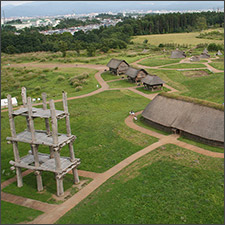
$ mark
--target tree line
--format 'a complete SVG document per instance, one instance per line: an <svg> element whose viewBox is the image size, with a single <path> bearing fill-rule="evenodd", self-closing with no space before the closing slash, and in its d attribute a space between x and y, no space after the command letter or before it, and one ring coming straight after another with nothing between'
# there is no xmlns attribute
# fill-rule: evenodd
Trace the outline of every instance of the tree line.
<svg viewBox="0 0 225 225"><path fill-rule="evenodd" d="M61 51L65 57L67 50L74 50L79 54L81 50L86 49L89 56L93 56L97 49L106 52L110 49L125 49L131 40L131 37L137 35L162 34L168 33L187 32L202 30L211 27L224 27L224 13L220 12L202 12L200 13L179 13L157 14L148 14L142 17L134 18L130 17L124 17L121 22L117 23L116 26L102 27L86 32L81 31L77 32L73 35L69 33L46 35L39 33L39 28L27 28L16 32L20 32L15 34L15 28L11 26L2 26L1 43L1 51L9 54L42 51L50 51L54 52ZM67 25L69 26L78 22L73 19L66 19L60 24L64 26Z"/></svg>

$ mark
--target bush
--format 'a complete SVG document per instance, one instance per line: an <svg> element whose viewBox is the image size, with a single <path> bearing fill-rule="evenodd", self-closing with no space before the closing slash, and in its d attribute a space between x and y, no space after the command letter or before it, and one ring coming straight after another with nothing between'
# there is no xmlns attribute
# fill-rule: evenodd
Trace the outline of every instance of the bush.
<svg viewBox="0 0 225 225"><path fill-rule="evenodd" d="M45 69L44 68L43 73L50 72L50 70L49 69Z"/></svg>
<svg viewBox="0 0 225 225"><path fill-rule="evenodd" d="M160 43L158 47L164 47L164 44Z"/></svg>
<svg viewBox="0 0 225 225"><path fill-rule="evenodd" d="M39 86L37 86L33 89L36 91L40 91L41 89L41 87Z"/></svg>
<svg viewBox="0 0 225 225"><path fill-rule="evenodd" d="M75 89L76 93L77 92L82 90L82 86L77 86Z"/></svg>
<svg viewBox="0 0 225 225"><path fill-rule="evenodd" d="M44 58L39 61L40 62L44 62L48 61Z"/></svg>
<svg viewBox="0 0 225 225"><path fill-rule="evenodd" d="M58 67L55 67L54 70L58 70Z"/></svg>
<svg viewBox="0 0 225 225"><path fill-rule="evenodd" d="M208 46L208 51L214 51L223 50L224 48L222 45L213 43L210 43Z"/></svg>
<svg viewBox="0 0 225 225"><path fill-rule="evenodd" d="M80 83L85 84L87 84L88 83L86 79L84 79L80 81Z"/></svg>
<svg viewBox="0 0 225 225"><path fill-rule="evenodd" d="M65 77L61 75L60 74L57 78L57 81L61 81L65 80Z"/></svg>
<svg viewBox="0 0 225 225"><path fill-rule="evenodd" d="M80 82L75 82L71 85L74 87L76 87L80 86Z"/></svg>

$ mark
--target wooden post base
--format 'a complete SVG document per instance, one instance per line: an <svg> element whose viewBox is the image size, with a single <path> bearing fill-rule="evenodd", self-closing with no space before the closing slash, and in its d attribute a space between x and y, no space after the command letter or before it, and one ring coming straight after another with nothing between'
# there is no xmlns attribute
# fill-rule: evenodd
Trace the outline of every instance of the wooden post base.
<svg viewBox="0 0 225 225"><path fill-rule="evenodd" d="M62 196L64 193L63 182L63 178L60 179L56 178L57 192L57 196Z"/></svg>
<svg viewBox="0 0 225 225"><path fill-rule="evenodd" d="M16 168L17 182L17 186L20 187L24 186L23 185L22 175L21 168L17 167Z"/></svg>
<svg viewBox="0 0 225 225"><path fill-rule="evenodd" d="M43 191L43 186L41 174L38 170L37 172L35 172L37 183L37 190L39 191Z"/></svg>
<svg viewBox="0 0 225 225"><path fill-rule="evenodd" d="M78 172L76 168L75 168L71 171L73 171L73 180L74 184L78 184L79 183L79 179Z"/></svg>

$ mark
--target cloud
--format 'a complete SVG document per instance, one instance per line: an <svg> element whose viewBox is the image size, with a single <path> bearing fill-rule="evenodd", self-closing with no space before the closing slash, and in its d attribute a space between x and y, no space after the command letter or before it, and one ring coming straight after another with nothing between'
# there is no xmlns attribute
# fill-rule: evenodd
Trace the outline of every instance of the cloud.
<svg viewBox="0 0 225 225"><path fill-rule="evenodd" d="M11 5L18 6L16 5L21 5L26 3L30 3L34 1L1 1L1 6Z"/></svg>

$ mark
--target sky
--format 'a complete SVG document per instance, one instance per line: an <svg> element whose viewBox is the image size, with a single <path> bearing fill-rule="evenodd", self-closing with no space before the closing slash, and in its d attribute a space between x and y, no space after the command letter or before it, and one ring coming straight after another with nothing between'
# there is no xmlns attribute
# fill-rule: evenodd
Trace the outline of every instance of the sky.
<svg viewBox="0 0 225 225"><path fill-rule="evenodd" d="M32 2L34 1L1 1L1 6L12 5L16 5L14 6L19 5L26 3Z"/></svg>

